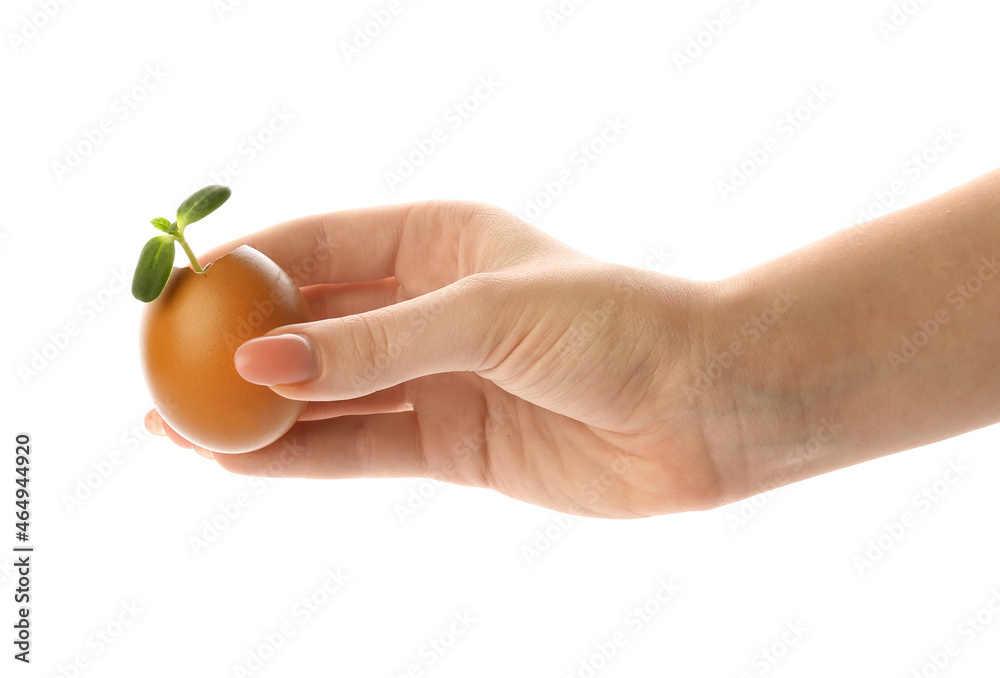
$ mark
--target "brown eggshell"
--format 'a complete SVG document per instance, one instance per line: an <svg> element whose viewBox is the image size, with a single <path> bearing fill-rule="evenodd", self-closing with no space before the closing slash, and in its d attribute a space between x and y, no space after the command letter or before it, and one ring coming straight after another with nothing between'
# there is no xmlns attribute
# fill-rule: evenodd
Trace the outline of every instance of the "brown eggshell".
<svg viewBox="0 0 1000 678"><path fill-rule="evenodd" d="M245 245L219 258L200 274L189 268L174 267L162 295L145 306L140 329L140 350L144 372L156 409L174 430L196 445L218 452L241 453L258 449L277 440L295 423L306 403L282 398L267 387L246 382L235 369L234 352L244 342L280 326L310 321L309 309L298 287L276 263L255 249Z"/></svg>

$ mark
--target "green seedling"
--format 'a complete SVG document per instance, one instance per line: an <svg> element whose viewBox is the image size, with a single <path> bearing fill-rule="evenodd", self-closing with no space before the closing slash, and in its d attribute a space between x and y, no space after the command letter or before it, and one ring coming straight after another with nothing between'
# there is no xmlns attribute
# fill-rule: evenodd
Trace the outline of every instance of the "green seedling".
<svg viewBox="0 0 1000 678"><path fill-rule="evenodd" d="M204 274L204 269L200 265L184 236L185 228L190 224L200 220L221 206L231 196L231 188L219 185L210 185L189 196L177 209L176 221L172 222L164 218L156 218L151 221L152 225L165 234L155 236L148 241L141 252L132 283L132 293L135 298L144 302L151 302L161 294L172 271L175 255L175 242L179 244L187 255L195 272Z"/></svg>

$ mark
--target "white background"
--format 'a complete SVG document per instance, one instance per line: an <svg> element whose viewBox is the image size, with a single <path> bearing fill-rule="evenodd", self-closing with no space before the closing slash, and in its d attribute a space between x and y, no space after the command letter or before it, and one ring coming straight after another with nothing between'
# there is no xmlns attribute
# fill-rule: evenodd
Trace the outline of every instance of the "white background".
<svg viewBox="0 0 1000 678"><path fill-rule="evenodd" d="M199 251L287 218L336 209L442 197L486 200L523 216L563 168L574 181L531 220L584 253L701 280L725 277L857 222L880 194L896 210L995 169L1000 141L996 2L910 2L892 34L879 30L895 6L886 0L809 3L792 0L661 2L590 0L553 26L551 2L410 1L350 60L343 50L389 2L246 1L231 6L204 0L157 3L6 0L0 15L2 115L0 243L5 373L0 481L0 642L4 676L396 676L509 676L983 676L1000 664L1000 599L997 427L820 477L718 510L625 522L567 518L489 492L416 480L282 481L257 485L140 430L149 399L138 367L137 326L141 306L123 285L157 218L236 160L231 203L188 234ZM33 436L33 663L13 662L13 446L20 430ZM393 191L384 176L438 126L448 139ZM728 201L717 185L770 136L779 146ZM628 127L584 172L571 161L575 150L598 135L609 116ZM491 76L499 84L456 129L443 116ZM246 147L278 109L294 118L251 158ZM912 163L949 127L959 138L917 172ZM800 109L815 86L833 94L818 110ZM700 35L704 48L682 68L675 59ZM789 139L776 122L798 111L803 121ZM916 523L893 538L885 530L908 511ZM337 569L348 579L329 597L320 587ZM420 492L429 497L404 521L397 511ZM713 37L706 27L726 8L732 21ZM608 661L596 653L618 634L625 642ZM456 614L475 619L459 637L448 636ZM295 631L272 652L266 644L285 623ZM306 618L297 605L304 595L323 602ZM50 356L36 375L24 376L36 352ZM671 580L681 591L663 604L655 596ZM61 347L54 344L71 322L80 330ZM223 528L199 551L191 539L211 537L211 522ZM985 624L971 634L965 618L979 612ZM225 516L242 492L247 500L236 518ZM429 648L437 640L451 645L442 655ZM957 656L939 654L952 640Z"/></svg>

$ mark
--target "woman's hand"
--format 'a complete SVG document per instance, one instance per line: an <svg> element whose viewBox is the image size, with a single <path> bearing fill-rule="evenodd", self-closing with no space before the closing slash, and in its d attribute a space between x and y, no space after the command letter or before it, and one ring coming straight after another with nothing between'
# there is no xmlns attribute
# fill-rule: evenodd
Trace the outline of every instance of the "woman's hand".
<svg viewBox="0 0 1000 678"><path fill-rule="evenodd" d="M578 515L626 518L713 507L726 501L713 456L706 444L704 397L691 397L704 351L708 312L713 294L709 285L597 261L575 251L504 211L475 203L433 202L334 213L292 220L229 243L201 256L204 264L245 243L261 251L289 272L309 302L315 322L282 327L243 345L236 354L237 369L250 381L266 384L285 397L310 402L299 421L279 442L243 455L213 454L223 468L239 474L326 478L423 476L495 490L521 500ZM185 443L152 412L149 426Z"/></svg>
<svg viewBox="0 0 1000 678"><path fill-rule="evenodd" d="M267 384L286 397L310 401L301 420L279 443L245 455L214 455L223 468L240 473L317 477L426 476L483 487L560 511L591 516L632 517L718 506L809 477L1000 422L1000 240L999 169L925 202L845 230L730 278L709 284L599 262L582 255L503 211L472 203L429 203L330 214L283 223L205 254L207 262L245 242L269 255L301 285L318 322L280 328L269 334L300 337L251 340L237 350L237 368L249 380ZM149 427L182 441L151 412Z"/></svg>

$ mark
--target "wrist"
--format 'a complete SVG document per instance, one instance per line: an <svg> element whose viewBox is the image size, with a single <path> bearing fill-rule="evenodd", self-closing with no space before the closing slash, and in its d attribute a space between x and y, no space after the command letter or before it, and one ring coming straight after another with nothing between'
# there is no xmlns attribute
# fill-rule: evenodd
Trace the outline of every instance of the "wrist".
<svg viewBox="0 0 1000 678"><path fill-rule="evenodd" d="M705 415L704 435L730 500L899 451L926 445L997 422L996 404L1000 399L1000 317L994 311L1000 304L996 225L999 170L925 202L835 234L713 285L713 305L706 319L699 373L708 387L698 392Z"/></svg>
<svg viewBox="0 0 1000 678"><path fill-rule="evenodd" d="M833 345L823 339L824 329L800 286L769 277L767 285L744 275L712 283L710 308L706 314L700 359L694 384L686 393L690 400L697 400L703 415L705 442L716 466L727 503L838 468L838 446L844 435L844 423L830 384L836 381L831 372L837 368L837 360L826 353Z"/></svg>

